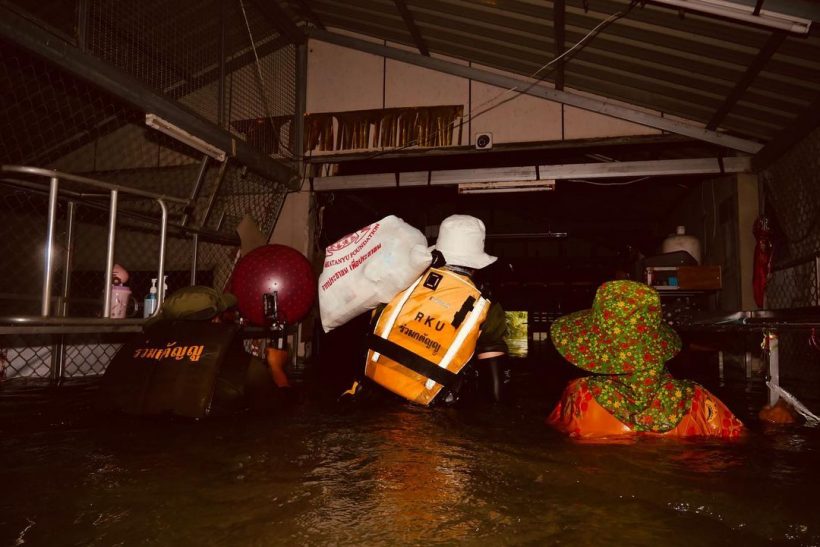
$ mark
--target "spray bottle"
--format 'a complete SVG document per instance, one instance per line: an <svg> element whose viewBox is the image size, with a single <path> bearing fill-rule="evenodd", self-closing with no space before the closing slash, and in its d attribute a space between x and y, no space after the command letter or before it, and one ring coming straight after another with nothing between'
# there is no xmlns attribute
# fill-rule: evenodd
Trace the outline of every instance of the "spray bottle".
<svg viewBox="0 0 820 547"><path fill-rule="evenodd" d="M153 315L157 308L158 297L157 296L157 279L152 277L152 285L149 291L149 294L145 297L144 302L144 317L147 318Z"/></svg>

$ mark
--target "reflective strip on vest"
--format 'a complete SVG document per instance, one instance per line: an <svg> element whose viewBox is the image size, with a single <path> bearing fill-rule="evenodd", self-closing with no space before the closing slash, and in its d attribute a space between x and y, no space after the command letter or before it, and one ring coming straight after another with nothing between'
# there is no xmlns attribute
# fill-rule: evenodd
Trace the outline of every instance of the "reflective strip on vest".
<svg viewBox="0 0 820 547"><path fill-rule="evenodd" d="M389 334L393 327L403 307L417 286L425 276L422 275L404 292L400 301L393 311L392 314L382 330L381 333L376 333L381 337L387 339ZM371 361L378 361L381 354L374 352Z"/></svg>
<svg viewBox="0 0 820 547"><path fill-rule="evenodd" d="M476 323L481 316L483 309L488 301L481 296L477 303L469 313L467 319L463 321L455 338L452 344L441 360L438 366L446 369L463 344L466 337L476 325ZM432 389L436 383L433 379L429 379L424 386L428 389Z"/></svg>

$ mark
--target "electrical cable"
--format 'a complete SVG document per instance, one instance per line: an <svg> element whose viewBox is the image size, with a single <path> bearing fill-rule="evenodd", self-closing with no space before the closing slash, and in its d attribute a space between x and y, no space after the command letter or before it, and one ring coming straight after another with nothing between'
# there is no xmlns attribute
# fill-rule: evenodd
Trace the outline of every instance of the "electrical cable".
<svg viewBox="0 0 820 547"><path fill-rule="evenodd" d="M718 212L714 186L715 182L713 178L710 182L711 193L712 197L713 213L713 226L712 239L714 240L716 237L718 218Z"/></svg>
<svg viewBox="0 0 820 547"><path fill-rule="evenodd" d="M580 183L588 184L598 186L624 186L634 184L651 178L651 176L646 176L638 178L629 181L619 182L614 182L606 183L598 182L582 179L563 179L569 182Z"/></svg>
<svg viewBox="0 0 820 547"><path fill-rule="evenodd" d="M587 46L586 42L596 35L606 26L618 19L628 14L637 2L632 2L629 8L623 12L617 12L611 15L593 28L580 40L570 48L544 65L529 76L529 78L535 78L539 73L572 53L577 49ZM513 99L526 93L542 81L546 75L545 73L542 77L538 78L525 88L509 99L506 99L489 108L474 114L470 113L468 121L471 121L477 117ZM475 109L494 101L512 91L516 91L518 87L513 87L478 105Z"/></svg>
<svg viewBox="0 0 820 547"><path fill-rule="evenodd" d="M276 142L279 148L287 152L290 159L294 159L295 155L278 137L274 131L275 127L273 123L273 118L268 104L267 97L264 90L264 81L260 63L254 39L251 30L248 19L243 0L239 0L239 2L255 59L257 83L261 100L266 118Z"/></svg>

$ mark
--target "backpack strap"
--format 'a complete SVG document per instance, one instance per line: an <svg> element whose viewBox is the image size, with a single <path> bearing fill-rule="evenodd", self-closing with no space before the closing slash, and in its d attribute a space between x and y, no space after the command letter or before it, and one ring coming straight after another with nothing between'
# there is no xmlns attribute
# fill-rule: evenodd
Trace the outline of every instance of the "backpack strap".
<svg viewBox="0 0 820 547"><path fill-rule="evenodd" d="M443 368L430 361L419 356L391 341L371 333L367 338L368 346L374 351L429 379L446 387L449 387L455 383L459 376L444 368Z"/></svg>

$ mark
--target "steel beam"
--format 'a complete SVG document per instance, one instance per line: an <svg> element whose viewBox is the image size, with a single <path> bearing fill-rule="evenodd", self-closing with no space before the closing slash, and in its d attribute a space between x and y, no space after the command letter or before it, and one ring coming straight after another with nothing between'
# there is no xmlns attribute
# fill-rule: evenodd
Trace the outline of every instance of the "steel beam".
<svg viewBox="0 0 820 547"><path fill-rule="evenodd" d="M326 30L325 26L321 20L311 8L307 1L303 0L297 0L297 3L300 7L304 13L306 17L313 25L322 30Z"/></svg>
<svg viewBox="0 0 820 547"><path fill-rule="evenodd" d="M306 42L306 36L302 30L293 22L283 8L279 6L275 0L254 0L254 4L272 26L289 39L292 43L298 44Z"/></svg>
<svg viewBox="0 0 820 547"><path fill-rule="evenodd" d="M435 171L426 171L321 177L310 179L313 191L327 191L418 186L443 186L482 182L526 182L553 179L564 180L579 179L681 175L738 173L751 172L751 157L727 157L722 162L715 158L702 158L692 159L553 165Z"/></svg>
<svg viewBox="0 0 820 547"><path fill-rule="evenodd" d="M554 48L555 59L563 54L565 49L564 43L565 41L565 0L554 0L553 5ZM564 90L564 59L559 60L555 69L554 85L556 90Z"/></svg>
<svg viewBox="0 0 820 547"><path fill-rule="evenodd" d="M251 147L215 125L160 95L135 78L92 55L87 54L18 15L7 7L0 5L0 36L40 56L74 76L91 83L116 97L146 113L153 113L189 133L223 150L253 171L265 178L280 182L291 188L298 187L299 177L295 170Z"/></svg>
<svg viewBox="0 0 820 547"><path fill-rule="evenodd" d="M754 156L753 163L755 170L760 170L765 168L775 161L820 125L820 95L814 102L795 118L794 123L780 131L769 143Z"/></svg>
<svg viewBox="0 0 820 547"><path fill-rule="evenodd" d="M306 167L303 162L305 150L305 124L307 89L307 58L308 56L306 44L298 44L296 48L296 99L294 119L294 127L293 152L300 165L300 174L304 173Z"/></svg>
<svg viewBox="0 0 820 547"><path fill-rule="evenodd" d="M394 3L402 18L408 30L412 37L417 48L422 55L430 57L429 49L409 9L404 0L394 0Z"/></svg>
<svg viewBox="0 0 820 547"><path fill-rule="evenodd" d="M715 113L706 126L709 130L717 128L769 61L786 38L786 33L783 31L775 31L771 35L764 46L759 52L755 59L748 67L742 78L738 82L719 109Z"/></svg>

